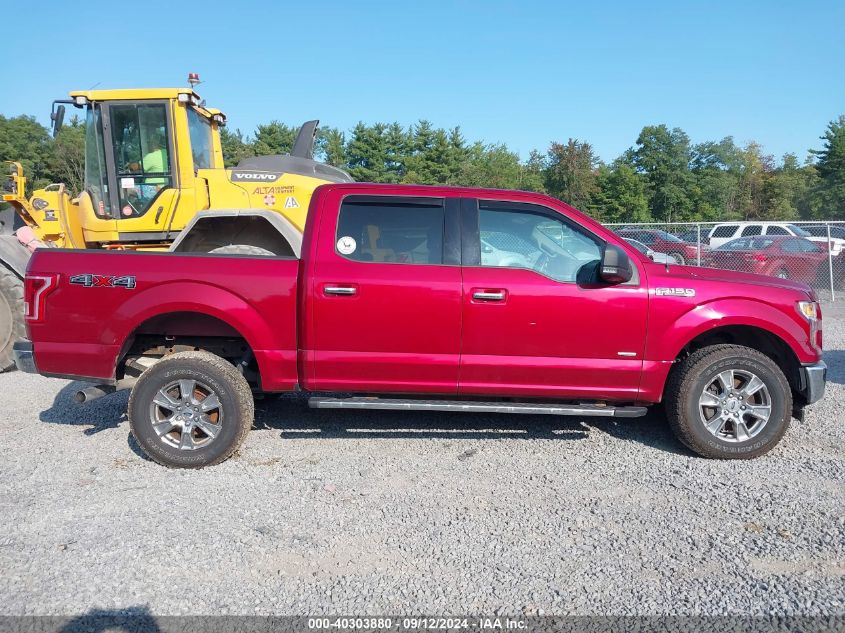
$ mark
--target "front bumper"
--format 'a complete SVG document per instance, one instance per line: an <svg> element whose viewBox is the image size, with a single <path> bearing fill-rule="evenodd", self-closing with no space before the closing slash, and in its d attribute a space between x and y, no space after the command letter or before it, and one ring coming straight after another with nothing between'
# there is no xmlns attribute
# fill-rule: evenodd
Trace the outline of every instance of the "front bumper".
<svg viewBox="0 0 845 633"><path fill-rule="evenodd" d="M28 373L39 373L34 361L33 346L31 342L27 340L22 340L14 343L13 348L13 352L17 368L21 371Z"/></svg>
<svg viewBox="0 0 845 633"><path fill-rule="evenodd" d="M802 392L808 405L820 400L824 395L826 380L827 365L822 360L814 364L802 366L800 370L803 385Z"/></svg>

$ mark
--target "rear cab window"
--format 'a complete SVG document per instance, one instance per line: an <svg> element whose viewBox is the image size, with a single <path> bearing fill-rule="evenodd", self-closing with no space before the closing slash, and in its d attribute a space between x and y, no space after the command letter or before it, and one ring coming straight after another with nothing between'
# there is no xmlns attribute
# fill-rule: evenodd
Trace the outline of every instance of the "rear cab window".
<svg viewBox="0 0 845 633"><path fill-rule="evenodd" d="M335 248L337 254L352 261L380 263L443 265L445 210L443 199L433 198L429 199L356 196L349 196L342 201L338 219Z"/></svg>

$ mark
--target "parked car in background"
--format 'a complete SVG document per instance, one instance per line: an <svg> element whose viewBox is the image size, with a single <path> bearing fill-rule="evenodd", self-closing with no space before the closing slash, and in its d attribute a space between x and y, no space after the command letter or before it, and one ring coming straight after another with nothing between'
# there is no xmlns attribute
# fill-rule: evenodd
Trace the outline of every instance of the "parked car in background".
<svg viewBox="0 0 845 633"><path fill-rule="evenodd" d="M621 237L638 241L644 244L654 251L669 255L679 264L696 264L698 257L698 245L688 243L665 231L658 229L623 228L617 231Z"/></svg>
<svg viewBox="0 0 845 633"><path fill-rule="evenodd" d="M711 228L708 233L706 242L712 248L718 247L736 238L743 237L766 236L790 236L801 237L817 243L823 244L826 251L827 237L826 233L823 237L813 235L804 229L793 224L782 222L735 222L719 224ZM845 239L831 237L831 253L837 257L842 251L845 244Z"/></svg>
<svg viewBox="0 0 845 633"><path fill-rule="evenodd" d="M708 252L703 258L702 264L710 267L756 273L811 283L825 274L828 256L823 247L801 237L785 236L761 236L735 239Z"/></svg>
<svg viewBox="0 0 845 633"><path fill-rule="evenodd" d="M816 224L812 225L806 225L801 228L812 236L827 239L828 235L828 225L824 224ZM833 238L845 240L845 226L841 225L829 225L830 237Z"/></svg>
<svg viewBox="0 0 845 633"><path fill-rule="evenodd" d="M653 250L641 242L630 238L624 238L624 240L656 263L670 264L677 263L673 257L664 253L658 252Z"/></svg>
<svg viewBox="0 0 845 633"><path fill-rule="evenodd" d="M704 226L700 230L696 227L677 234L678 238L685 242L693 244L698 244L700 240L704 244L707 240L707 232L710 227Z"/></svg>

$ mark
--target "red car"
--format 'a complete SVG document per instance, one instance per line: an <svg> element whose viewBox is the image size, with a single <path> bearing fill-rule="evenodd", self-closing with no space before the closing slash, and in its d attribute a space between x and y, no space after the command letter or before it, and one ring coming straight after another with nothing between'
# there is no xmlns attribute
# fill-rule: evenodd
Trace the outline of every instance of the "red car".
<svg viewBox="0 0 845 633"><path fill-rule="evenodd" d="M299 392L316 408L415 410L586 416L640 417L649 405L664 402L670 424L681 441L700 454L720 458L749 458L768 452L783 436L792 416L823 396L827 372L822 355L821 311L813 291L803 283L729 271L658 264L595 221L554 198L527 192L357 183L320 186L311 201L303 234L288 231L289 253L270 257L246 248L230 254L36 250L24 281L28 338L13 345L20 370L93 381L98 385L79 390L80 402L118 389L132 388L127 410L131 430L144 451L159 464L192 468L219 463L235 452L254 422L253 392Z"/></svg>
<svg viewBox="0 0 845 633"><path fill-rule="evenodd" d="M812 284L820 275L825 274L828 260L827 253L817 244L803 238L791 236L756 236L736 239L726 243L703 256L702 264L712 267L768 275L785 279L793 279Z"/></svg>
<svg viewBox="0 0 845 633"><path fill-rule="evenodd" d="M674 235L660 229L636 229L630 228L618 230L618 234L624 238L636 240L645 244L652 250L670 255L679 265L695 265L698 261L698 245L686 242ZM702 261L707 247L702 246Z"/></svg>

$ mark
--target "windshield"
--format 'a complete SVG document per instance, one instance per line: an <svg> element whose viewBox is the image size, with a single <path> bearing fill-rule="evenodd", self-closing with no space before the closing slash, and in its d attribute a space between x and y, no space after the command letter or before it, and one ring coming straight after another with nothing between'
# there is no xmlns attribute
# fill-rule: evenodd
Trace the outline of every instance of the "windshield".
<svg viewBox="0 0 845 633"><path fill-rule="evenodd" d="M724 244L716 249L714 250L721 251L746 250L761 250L769 248L773 243L775 241L769 238L757 237L747 237L733 240Z"/></svg>
<svg viewBox="0 0 845 633"><path fill-rule="evenodd" d="M89 105L86 114L85 161L84 190L91 196L95 214L104 218L111 217L111 210L109 202L107 181L105 177L106 172L103 133L100 109L99 105Z"/></svg>
<svg viewBox="0 0 845 633"><path fill-rule="evenodd" d="M666 241L673 242L682 242L684 241L674 235L667 232L660 230L655 231L660 237Z"/></svg>
<svg viewBox="0 0 845 633"><path fill-rule="evenodd" d="M808 237L812 235L809 232L797 226L791 224L787 226L793 233L795 235L803 237Z"/></svg>
<svg viewBox="0 0 845 633"><path fill-rule="evenodd" d="M638 241L633 239L625 238L627 242L639 251L645 254L648 254L649 250L647 246Z"/></svg>

